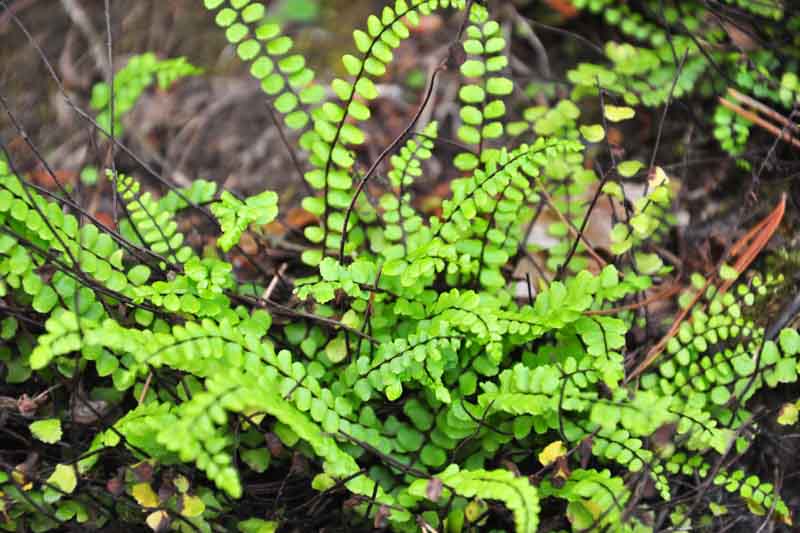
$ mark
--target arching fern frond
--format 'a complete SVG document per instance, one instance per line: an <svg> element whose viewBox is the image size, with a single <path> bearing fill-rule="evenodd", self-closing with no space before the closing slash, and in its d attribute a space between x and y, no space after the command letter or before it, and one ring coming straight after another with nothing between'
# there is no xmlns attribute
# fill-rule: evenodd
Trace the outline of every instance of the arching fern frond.
<svg viewBox="0 0 800 533"><path fill-rule="evenodd" d="M537 489L524 477L517 477L511 472L507 470L460 470L454 464L431 480L416 480L409 488L409 493L421 498L425 496L428 484L440 482L445 489L439 498L446 501L452 493L469 498L475 497L483 499L502 501L513 514L516 531L522 533L536 533L539 523L539 499Z"/></svg>
<svg viewBox="0 0 800 533"><path fill-rule="evenodd" d="M323 87L313 83L315 73L307 66L303 55L292 52L293 42L290 36L282 35L280 25L265 19L266 9L263 3L238 0L202 0L207 10L216 12L215 23L225 30L225 36L229 43L234 46L240 59L249 63L251 75L261 81L261 88L271 99L271 105L284 116L284 122L291 130L303 130L310 123L309 105L320 102L324 96Z"/></svg>

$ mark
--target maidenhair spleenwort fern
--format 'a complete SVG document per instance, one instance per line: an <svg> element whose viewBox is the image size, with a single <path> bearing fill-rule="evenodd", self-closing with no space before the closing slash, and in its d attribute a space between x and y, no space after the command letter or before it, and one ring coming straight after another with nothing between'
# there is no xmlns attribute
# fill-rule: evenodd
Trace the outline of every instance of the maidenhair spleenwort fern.
<svg viewBox="0 0 800 533"><path fill-rule="evenodd" d="M781 279L748 275L726 294L709 290L706 307L693 309L654 368L629 384L625 374L644 320L637 298L668 272L655 245L669 223L673 183L661 167L648 168L646 190L637 200L626 196L623 179L635 179L645 165L635 160L619 161L596 194L627 209L613 227L607 263L571 237L589 214L587 193L599 177L586 166L587 150L607 136L600 124L581 124L577 99L597 90L619 90L623 102L636 106L647 89L640 80L658 66L629 65L631 49L611 47L614 75L587 64L571 72L573 96L549 105L512 107L505 38L481 2L397 0L353 34L357 53L342 58L351 81L333 80L330 98L259 1L205 0L203 4L245 62L307 157L306 179L316 193L302 203L319 221L305 228L298 277L246 280L228 258L247 232L258 233L278 215L278 194L268 191L242 199L205 181L158 198L132 177L120 175L117 185L124 208L119 233L73 215L71 202L42 194L16 173L12 161L0 161L0 296L7 311L0 334L13 345L0 351L9 383L79 384L69 406L27 426L43 456L41 468L2 467L2 527L15 531L30 521L39 532L63 526L99 527L144 522L157 531L274 531L279 525L310 527L306 518L346 493L345 514L352 522L399 531L537 531L543 508L564 528L640 532L667 527L714 530L726 506L743 500L753 514L791 525L791 511L770 482L725 466L732 450L743 454L751 444L747 400L761 388L797 381L800 333L788 327L769 339L751 311ZM368 121L376 83L421 14L467 6L458 136L465 144L451 162L460 175L450 183L452 194L433 215L418 210L416 183L437 149L438 126L430 122L398 142L385 179L355 202L346 228L345 219L363 173L353 150L367 139L359 124ZM514 268L533 251L525 241L544 208L562 217L546 226L559 245L543 252L548 270L519 297ZM181 230L182 214L207 202L220 235L202 254L188 246ZM283 486L296 476L317 496L283 507ZM635 116L634 108L610 104L603 107L604 122L621 122ZM263 480L283 479L278 495L262 506ZM66 431L75 435L74 454L57 445ZM237 506L242 497L260 505Z"/></svg>

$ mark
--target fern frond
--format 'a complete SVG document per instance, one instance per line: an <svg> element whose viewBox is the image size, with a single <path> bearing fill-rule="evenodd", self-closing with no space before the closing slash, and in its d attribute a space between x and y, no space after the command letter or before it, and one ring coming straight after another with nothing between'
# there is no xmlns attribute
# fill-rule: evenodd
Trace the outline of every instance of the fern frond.
<svg viewBox="0 0 800 533"><path fill-rule="evenodd" d="M271 105L284 116L284 122L289 129L303 131L310 122L309 105L319 103L324 97L323 87L314 83L315 72L307 66L303 55L292 52L293 38L282 34L280 25L265 19L266 9L263 3L235 0L202 0L205 8L216 13L215 23L225 30L225 38L234 47L240 59L249 63L251 75L260 81L262 90L271 98Z"/></svg>
<svg viewBox="0 0 800 533"><path fill-rule="evenodd" d="M481 163L496 158L498 154L496 149L485 146L487 142L501 137L505 131L501 120L505 114L506 108L502 98L509 95L513 89L512 81L501 74L508 64L508 59L505 53L506 44L498 23L489 19L486 8L478 4L473 4L469 19L474 23L466 28L467 39L463 43L468 58L460 67L460 71L465 80L459 92L461 103L460 116L462 123L456 134L462 141L477 148L481 161L473 153L463 152L457 155L453 161L454 165L462 171L472 171Z"/></svg>
<svg viewBox="0 0 800 533"><path fill-rule="evenodd" d="M165 90L169 88L179 80L186 77L201 74L202 70L190 64L184 57L160 60L152 52L131 57L125 66L114 75L114 131L118 134L124 130L120 121L121 117L132 109L143 92L156 81L160 89ZM99 112L97 119L98 125L106 131L110 130L111 122L109 104L111 97L111 90L108 84L104 82L93 85L90 106Z"/></svg>
<svg viewBox="0 0 800 533"><path fill-rule="evenodd" d="M515 477L513 473L507 470L459 470L457 466L453 465L433 478L439 480L446 489L446 493L453 493L469 498L477 497L483 499L502 501L513 514L517 533L536 533L539 522L539 499L537 489L524 477ZM415 481L409 488L410 493L420 498L425 496L427 484L433 481L423 479ZM443 494L442 499L446 500L449 494Z"/></svg>
<svg viewBox="0 0 800 533"><path fill-rule="evenodd" d="M171 261L177 263L185 263L193 254L191 248L183 244L185 235L178 231L178 226L171 213L160 209L159 203L153 199L149 191L142 192L139 183L131 177L120 174L117 177L117 188L129 216L128 221L133 232L128 237L134 242L139 241L157 254L164 255ZM112 176L110 169L107 175Z"/></svg>

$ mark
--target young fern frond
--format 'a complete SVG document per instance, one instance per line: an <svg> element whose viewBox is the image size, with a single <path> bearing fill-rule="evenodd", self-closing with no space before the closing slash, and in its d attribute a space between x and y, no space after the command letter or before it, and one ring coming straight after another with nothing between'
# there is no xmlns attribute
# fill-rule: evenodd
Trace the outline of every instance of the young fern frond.
<svg viewBox="0 0 800 533"><path fill-rule="evenodd" d="M131 57L123 68L114 75L114 130L117 135L123 132L121 117L130 111L136 103L143 92L156 81L161 90L167 90L180 79L201 74L203 70L191 65L184 57L160 60L152 52ZM111 121L109 113L110 109L111 89L107 83L101 82L93 85L90 103L90 107L99 112L97 119L99 126L105 130L110 132Z"/></svg>
<svg viewBox="0 0 800 533"><path fill-rule="evenodd" d="M240 59L249 63L251 75L260 81L262 90L270 97L272 106L283 115L285 125L292 130L304 132L310 121L309 106L320 102L324 96L324 89L314 82L315 73L306 65L305 56L292 52L293 40L288 36L281 34L281 28L277 23L265 21L266 8L263 3L238 0L203 0L205 8L210 11L216 11L215 23L225 30L226 40L234 46Z"/></svg>
<svg viewBox="0 0 800 533"><path fill-rule="evenodd" d="M498 158L498 150L485 145L503 136L504 130L502 119L506 111L505 103L502 98L509 95L513 90L513 82L502 74L508 65L508 59L505 53L506 44L497 22L489 19L486 8L474 3L469 17L472 24L466 28L466 39L463 43L468 59L459 67L465 82L458 92L462 105L459 113L462 123L457 133L460 140L476 148L481 160L471 152L463 152L457 155L453 162L457 169L464 171L471 171L477 168L480 164Z"/></svg>
<svg viewBox="0 0 800 533"><path fill-rule="evenodd" d="M179 232L177 223L170 212L160 210L158 202L153 199L149 191L141 192L139 183L131 177L120 174L117 177L117 188L129 217L127 221L132 232L127 237L134 242L141 240L142 244L157 254L165 256L168 260L174 263L185 263L193 254L191 248L183 244L184 240L183 234ZM112 171L108 171L110 177Z"/></svg>
<svg viewBox="0 0 800 533"><path fill-rule="evenodd" d="M369 228L368 233L371 250L382 255L388 259L394 257L401 249L404 254L417 246L416 237L425 221L411 204L411 187L416 179L423 175L422 163L432 157L438 126L436 122L432 122L424 128L422 134L408 140L398 153L391 156L390 161L392 168L387 175L394 192L384 194L379 201L383 212L379 215L385 224L385 228Z"/></svg>
<svg viewBox="0 0 800 533"><path fill-rule="evenodd" d="M351 149L363 143L365 136L357 126L347 121L363 122L371 117L370 108L361 101L370 102L379 96L373 79L384 74L387 66L393 59L393 50L410 35L409 27L417 26L420 14L429 14L434 10L452 7L463 9L465 0L397 0L393 6L385 6L380 17L372 15L367 20L367 31L357 30L353 34L356 47L362 56L345 55L342 62L353 81L346 81L336 77L330 87L341 103L327 102L313 112L314 129L301 140L301 146L310 152L310 162L315 168L306 174L306 180L316 190L322 190L322 198L307 198L302 205L320 218L321 240L323 250L306 251L303 255L304 262L313 266L317 265L325 255L325 249L336 249L340 247L344 221L334 225L334 212L343 212L349 207L352 195L355 158ZM357 217L351 217L353 231L349 233L344 253L351 253L362 245L365 236ZM363 201L356 211L371 218L370 208L363 205Z"/></svg>

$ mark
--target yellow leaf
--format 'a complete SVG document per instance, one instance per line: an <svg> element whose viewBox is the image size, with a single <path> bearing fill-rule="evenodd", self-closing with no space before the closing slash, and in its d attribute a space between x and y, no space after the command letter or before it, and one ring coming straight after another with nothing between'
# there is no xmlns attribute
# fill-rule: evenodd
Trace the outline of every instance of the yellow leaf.
<svg viewBox="0 0 800 533"><path fill-rule="evenodd" d="M603 513L603 509L600 505L595 502L591 500L582 500L583 505L592 515L595 520L599 519L602 513Z"/></svg>
<svg viewBox="0 0 800 533"><path fill-rule="evenodd" d="M148 483L138 483L133 486L132 494L135 499L142 507L149 508L153 508L158 507L159 503L157 495L153 490Z"/></svg>
<svg viewBox="0 0 800 533"><path fill-rule="evenodd" d="M782 425L794 425L798 420L798 416L800 413L797 406L793 403L785 403L779 411L779 415L777 419L777 422Z"/></svg>
<svg viewBox="0 0 800 533"><path fill-rule="evenodd" d="M202 515L205 509L205 503L198 497L185 494L182 499L182 506L181 515L188 517L196 517Z"/></svg>
<svg viewBox="0 0 800 533"><path fill-rule="evenodd" d="M560 457L566 455L566 450L562 441L558 440L551 443L545 447L538 457L540 462L543 466L547 466L553 463Z"/></svg>
<svg viewBox="0 0 800 533"><path fill-rule="evenodd" d="M748 498L743 498L746 503L749 511L753 514L757 516L764 516L767 511L761 504L752 499Z"/></svg>
<svg viewBox="0 0 800 533"><path fill-rule="evenodd" d="M651 191L660 186L664 184L668 183L669 179L663 168L659 167L655 167L654 171L651 174L649 181L649 187Z"/></svg>
<svg viewBox="0 0 800 533"><path fill-rule="evenodd" d="M149 514L146 519L146 523L153 531L158 532L165 531L168 527L170 522L168 512L161 510Z"/></svg>
<svg viewBox="0 0 800 533"><path fill-rule="evenodd" d="M485 513L488 508L488 505L478 497L467 504L464 511L466 519L472 523L476 522Z"/></svg>
<svg viewBox="0 0 800 533"><path fill-rule="evenodd" d="M178 492L183 493L187 492L190 486L189 480L184 476L179 474L175 476L173 480L173 484L178 491Z"/></svg>
<svg viewBox="0 0 800 533"><path fill-rule="evenodd" d="M52 475L48 478L47 482L57 487L67 493L72 493L77 484L77 479L75 471L75 468L69 465L62 464L58 464L55 469Z"/></svg>
<svg viewBox="0 0 800 533"><path fill-rule="evenodd" d="M33 485L31 481L28 481L24 472L16 468L12 473L12 477L17 484L23 491L27 491L31 489Z"/></svg>

